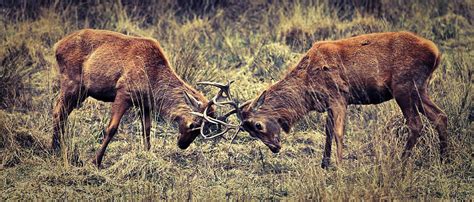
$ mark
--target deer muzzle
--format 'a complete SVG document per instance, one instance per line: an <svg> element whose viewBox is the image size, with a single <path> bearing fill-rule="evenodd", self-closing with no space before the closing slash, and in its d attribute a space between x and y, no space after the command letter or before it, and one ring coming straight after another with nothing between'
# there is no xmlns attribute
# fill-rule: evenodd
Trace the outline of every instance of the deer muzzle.
<svg viewBox="0 0 474 202"><path fill-rule="evenodd" d="M281 144L278 138L275 138L271 141L261 141L274 153L279 153L279 152L281 149Z"/></svg>

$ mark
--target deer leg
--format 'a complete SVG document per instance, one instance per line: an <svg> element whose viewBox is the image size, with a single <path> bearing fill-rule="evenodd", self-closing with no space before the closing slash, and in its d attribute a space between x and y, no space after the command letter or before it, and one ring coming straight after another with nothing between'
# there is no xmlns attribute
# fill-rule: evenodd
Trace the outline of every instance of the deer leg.
<svg viewBox="0 0 474 202"><path fill-rule="evenodd" d="M79 95L79 91L73 90L69 92L64 92L66 91L61 90L60 94L56 101L55 107L53 109L53 133L51 145L53 152L58 152L61 146L60 143L60 137L64 134L65 130L65 126L69 115L75 107L76 108L85 100L86 96L80 97ZM74 87L68 89L79 89Z"/></svg>
<svg viewBox="0 0 474 202"><path fill-rule="evenodd" d="M419 104L418 108L422 114L424 114L430 121L435 127L437 131L439 136L440 146L440 157L442 162L447 159L448 152L447 149L447 117L445 113L437 106L430 99L426 91L426 90L422 92L421 93L421 101Z"/></svg>
<svg viewBox="0 0 474 202"><path fill-rule="evenodd" d="M326 122L325 131L326 135L326 139L324 151L321 166L323 169L327 169L328 168L330 164L330 160L332 143L333 133L334 135L333 128L333 121L331 117L333 116L331 110L328 110L328 116Z"/></svg>
<svg viewBox="0 0 474 202"><path fill-rule="evenodd" d="M333 125L333 129L335 140L336 140L337 154L336 164L341 166L342 162L342 157L343 143L344 129L344 125L346 113L346 105L338 105L333 107L332 111L333 116L332 119L334 124Z"/></svg>
<svg viewBox="0 0 474 202"><path fill-rule="evenodd" d="M102 143L101 147L97 153L95 159L93 160L93 164L94 164L98 167L100 167L105 151L109 143L115 134L118 128L121 119L124 114L128 109L130 107L130 103L127 101L123 99L118 99L121 97L117 96L116 95L116 99L114 102L112 106L112 116L108 126L105 132L105 136Z"/></svg>
<svg viewBox="0 0 474 202"><path fill-rule="evenodd" d="M420 135L422 128L422 123L417 109L416 104L419 98L417 92L409 93L407 94L402 92L399 94L395 94L394 96L398 105L399 105L406 120L411 133L407 141L404 152L403 152L402 157L405 161L410 155L412 149L416 143L417 140Z"/></svg>
<svg viewBox="0 0 474 202"><path fill-rule="evenodd" d="M59 151L61 146L60 143L60 138L62 134L63 136L65 129L65 125L67 121L68 116L72 110L72 108L67 106L61 98L58 98L58 99L53 110L53 134L51 143L51 147L54 153Z"/></svg>
<svg viewBox="0 0 474 202"><path fill-rule="evenodd" d="M144 143L145 150L149 151L151 146L150 143L150 136L151 124L150 113L150 109L145 108L145 109L140 110L142 111L142 129L143 133Z"/></svg>
<svg viewBox="0 0 474 202"><path fill-rule="evenodd" d="M336 162L339 166L342 161L343 138L344 132L344 124L346 112L346 104L339 102L333 102L334 104L329 108L328 113L327 121L325 129L326 131L326 142L321 167L325 169L329 167L330 161L332 142L332 138L335 137L337 150L337 157Z"/></svg>

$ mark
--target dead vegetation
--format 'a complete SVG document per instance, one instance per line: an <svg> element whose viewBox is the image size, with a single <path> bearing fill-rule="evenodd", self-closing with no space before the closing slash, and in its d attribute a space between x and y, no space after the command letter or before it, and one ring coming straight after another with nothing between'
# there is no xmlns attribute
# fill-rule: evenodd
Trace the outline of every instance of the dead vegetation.
<svg viewBox="0 0 474 202"><path fill-rule="evenodd" d="M46 198L63 199L81 198L90 199L130 198L151 199L289 199L416 199L472 199L473 186L472 149L473 80L472 75L474 34L472 14L473 6L471 1L456 1L434 0L416 3L404 0L392 1L381 0L380 13L366 14L333 8L327 1L303 1L292 4L283 1L273 4L257 1L198 1L192 4L170 1L117 1L113 3L102 1L82 1L78 4L71 0L7 1L0 5L0 63L0 176L0 196L1 200ZM152 127L152 149L148 152L143 149L137 110L130 111L124 118L116 136L109 146L104 169L98 170L91 163L108 119L109 105L92 99L86 100L81 109L72 113L67 130L65 155L61 157L49 154L45 146L50 144L52 132L52 106L58 91L57 71L52 47L55 42L67 34L86 27L106 29L129 34L156 38L161 44L173 66L184 79L195 86L196 82L204 80L219 81L235 80L235 95L243 100L254 97L298 60L315 40L338 39L367 32L405 30L414 32L435 42L443 54L442 63L433 76L430 86L431 97L448 115L449 143L453 150L454 157L451 164L439 164L437 134L427 120L423 119L423 134L415 148L413 156L406 167L401 166L399 158L409 131L395 102L389 102L375 106L354 106L349 108L347 117L344 162L341 168L321 169L320 165L324 143L324 126L325 114L310 114L294 128L293 135L284 135L281 140L285 146L279 154L274 155L262 144L242 132L233 144L225 139L213 140L198 139L184 152L176 146L177 129L167 122L155 121ZM214 90L208 87L197 87L212 96Z"/></svg>

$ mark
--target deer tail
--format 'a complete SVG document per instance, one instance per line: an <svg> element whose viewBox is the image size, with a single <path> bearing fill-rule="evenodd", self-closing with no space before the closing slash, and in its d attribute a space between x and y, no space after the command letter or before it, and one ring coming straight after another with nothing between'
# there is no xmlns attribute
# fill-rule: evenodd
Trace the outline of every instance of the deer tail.
<svg viewBox="0 0 474 202"><path fill-rule="evenodd" d="M435 63L433 65L431 74L432 73L434 72L432 71L435 71L439 65L441 61L442 55L441 53L438 53L436 59L435 58Z"/></svg>

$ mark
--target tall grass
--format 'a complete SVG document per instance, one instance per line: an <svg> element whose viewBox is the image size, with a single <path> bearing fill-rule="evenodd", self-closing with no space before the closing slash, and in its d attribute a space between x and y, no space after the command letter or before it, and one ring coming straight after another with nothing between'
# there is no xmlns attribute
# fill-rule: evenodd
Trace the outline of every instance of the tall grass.
<svg viewBox="0 0 474 202"><path fill-rule="evenodd" d="M350 3L342 6L326 0L289 2L245 1L115 1L87 0L78 2L70 0L13 1L7 0L0 4L0 97L0 189L1 199L71 198L102 199L118 198L163 199L292 199L341 200L361 198L370 199L455 199L472 200L473 106L472 67L474 55L473 2L465 0L450 1L440 0L413 2L404 0L392 1L380 0L380 11L368 12L366 8ZM415 148L411 159L404 167L399 158L409 133L399 108L393 101L371 106L350 106L345 129L344 160L342 166L324 170L320 168L325 136L324 131L325 114L311 113L295 127L291 133L283 136L283 150L278 154L272 154L264 145L241 133L233 144L225 139L211 140L198 139L185 152L176 147L177 129L170 124L156 118L153 122L151 152L143 151L138 112L134 109L125 116L117 134L108 148L104 161L104 169L98 170L90 163L97 149L110 112L109 104L90 99L86 100L81 108L72 112L64 139L66 146L61 157L49 154L47 149L52 135L51 110L59 89L56 66L52 49L54 43L69 33L82 28L108 29L127 34L157 38L177 73L185 80L193 85L202 80L220 81L235 80L233 92L242 100L251 99L285 73L286 69L295 64L315 41L337 39L373 32L408 30L434 41L443 52L443 59L430 84L431 97L448 115L449 144L453 158L450 164L439 163L437 133L425 118L423 134ZM197 86L199 90L212 95L213 90Z"/></svg>

